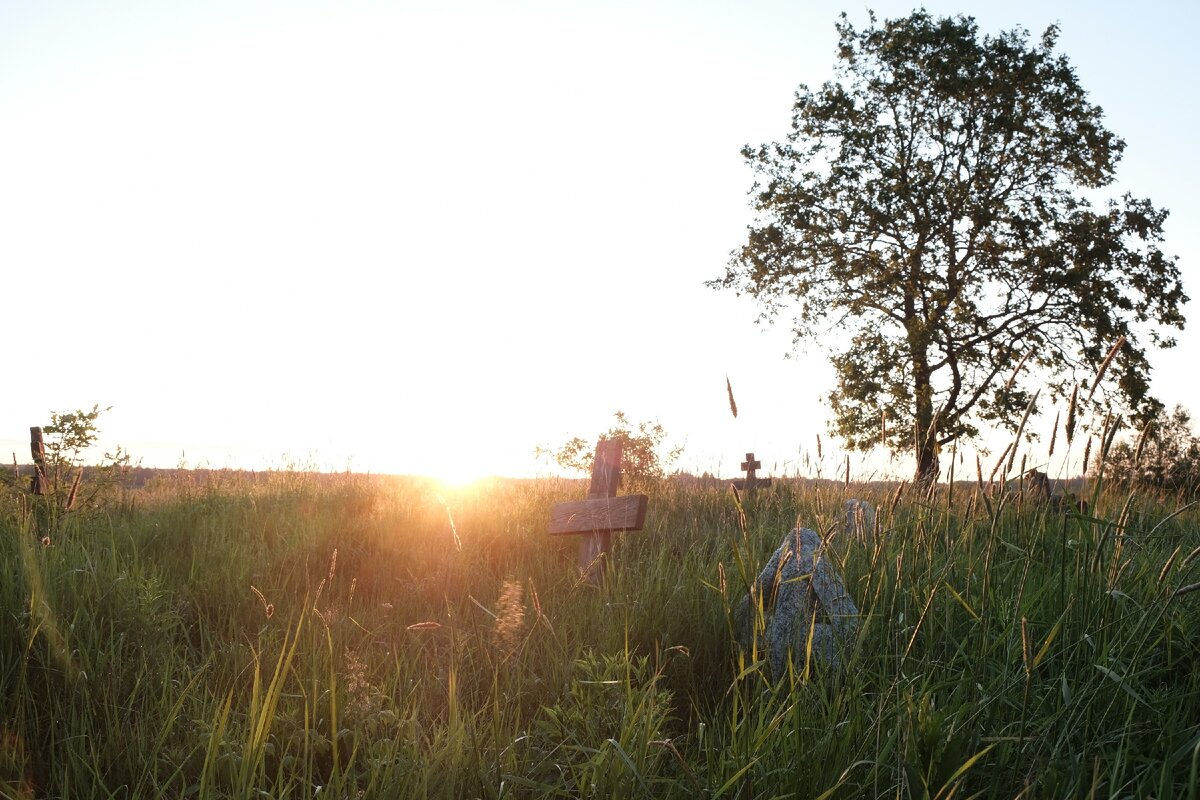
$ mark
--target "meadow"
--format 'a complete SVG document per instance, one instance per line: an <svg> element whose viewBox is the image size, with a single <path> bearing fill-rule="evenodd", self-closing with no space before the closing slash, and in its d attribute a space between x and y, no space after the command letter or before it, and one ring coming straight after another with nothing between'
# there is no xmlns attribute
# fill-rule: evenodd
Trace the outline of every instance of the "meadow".
<svg viewBox="0 0 1200 800"><path fill-rule="evenodd" d="M1200 603L1196 513L1184 499L1089 484L1090 513L1062 514L1008 486L943 485L922 493L912 487L781 480L740 504L726 485L667 479L652 487L645 530L616 537L612 569L601 587L579 580L575 540L545 535L550 504L583 496L586 484L569 480L493 481L456 489L419 479L281 472L248 479L214 472L131 489L107 510L73 513L45 540L25 498L9 497L0 524L0 796L16 798L448 798L659 797L710 798L1195 797L1200 783ZM842 671L797 662L785 677L772 681L759 652L737 649L731 615L750 580L796 521L821 533L861 612L859 631ZM863 497L879 507L875 529L861 536L844 531L843 501Z"/></svg>

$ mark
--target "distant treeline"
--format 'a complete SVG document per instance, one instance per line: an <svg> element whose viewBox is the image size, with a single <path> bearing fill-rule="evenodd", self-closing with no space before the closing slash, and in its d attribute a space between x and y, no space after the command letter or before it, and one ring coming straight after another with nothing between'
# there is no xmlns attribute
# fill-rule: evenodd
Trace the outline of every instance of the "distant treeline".
<svg viewBox="0 0 1200 800"><path fill-rule="evenodd" d="M255 470L228 468L164 468L132 466L123 469L120 484L126 488L140 489L154 482L166 483L181 482L204 484L214 481L246 485L267 484L283 475L302 475L315 482L332 481L348 473L301 470ZM682 488L697 489L726 490L735 479L718 477L706 472L698 475L679 471L664 477L666 482ZM845 483L844 479L776 476L771 480L793 487L798 486L815 490L833 488ZM893 480L850 481L859 490L893 491L902 481ZM3 472L4 482L9 483L17 473L27 483L35 470L31 463L9 465ZM1086 481L1083 477L1062 480L1050 479L1050 486L1056 490L1079 491ZM425 476L375 473L349 473L384 479L429 479ZM82 478L85 483L96 476L101 468L85 465ZM542 478L489 478L506 483L546 480ZM977 484L972 480L955 480L955 486L969 489ZM587 478L565 477L554 480L586 483ZM1011 486L1020 480L1009 480Z"/></svg>

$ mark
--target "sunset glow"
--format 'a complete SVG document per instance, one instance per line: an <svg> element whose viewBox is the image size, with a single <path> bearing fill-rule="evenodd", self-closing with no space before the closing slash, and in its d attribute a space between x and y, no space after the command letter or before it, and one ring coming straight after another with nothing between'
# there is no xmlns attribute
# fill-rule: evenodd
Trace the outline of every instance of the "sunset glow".
<svg viewBox="0 0 1200 800"><path fill-rule="evenodd" d="M550 468L532 450L606 429L614 411L661 422L686 448L682 469L727 472L752 448L780 470L799 469L817 434L825 435L831 371L819 351L783 360L792 345L787 325L756 329L751 302L705 288L743 237L751 177L738 152L742 145L784 136L796 84L817 85L829 75L836 11L769 2L700 8L689 5L355 3L254 8L232 3L194 4L154 14L128 3L110 7L25 5L0 11L0 172L0 257L7 266L4 316L39 361L37 377L4 394L0 452L25 453L24 430L56 410L112 404L101 425L105 445L123 444L146 464L266 467L290 460L323 468L430 474L457 481L489 474L536 475ZM1196 72L1191 45L1171 45L1191 5L1140 12L1030 3L978 14L984 29L1062 23L1062 44L1115 130L1129 142L1120 188L1151 196L1172 211L1169 244L1187 275L1197 250L1190 137L1195 121L1185 80ZM1157 356L1156 391L1169 404L1190 395L1186 353L1198 346L1190 330L1177 350ZM1119 34L1146 79L1133 83L1105 43ZM731 420L723 392L729 374L744 411Z"/></svg>

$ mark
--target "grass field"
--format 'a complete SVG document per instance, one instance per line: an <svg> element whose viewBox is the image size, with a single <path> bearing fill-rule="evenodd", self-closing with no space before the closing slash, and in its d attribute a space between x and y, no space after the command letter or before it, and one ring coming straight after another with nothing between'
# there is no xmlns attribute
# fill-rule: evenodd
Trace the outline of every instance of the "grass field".
<svg viewBox="0 0 1200 800"><path fill-rule="evenodd" d="M491 482L456 491L418 480L284 473L236 481L213 474L138 489L109 511L74 515L46 543L16 498L0 517L0 796L17 798L502 797L1195 797L1200 782L1200 592L1177 591L1200 581L1195 512L1174 498L1095 489L1090 518L1055 514L1011 491L983 495L965 484L932 493L782 480L739 509L730 491L666 481L652 491L645 530L618 536L610 579L600 588L579 582L574 541L544 535L550 504L583 496L584 485L568 481ZM731 615L748 582L796 520L822 532L862 613L857 639L840 673L800 663L779 682L732 642ZM843 533L842 501L864 496L879 506L877 532L863 540Z"/></svg>

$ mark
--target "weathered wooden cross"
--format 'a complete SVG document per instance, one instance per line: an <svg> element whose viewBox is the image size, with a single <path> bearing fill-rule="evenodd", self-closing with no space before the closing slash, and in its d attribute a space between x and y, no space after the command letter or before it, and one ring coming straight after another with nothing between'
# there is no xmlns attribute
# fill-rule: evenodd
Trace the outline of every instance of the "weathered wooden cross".
<svg viewBox="0 0 1200 800"><path fill-rule="evenodd" d="M760 461L756 460L753 452L746 453L746 461L740 464L741 469L746 472L746 478L733 481L733 484L740 490L751 492L758 488L767 487L771 485L771 478L758 478L755 471L762 466Z"/></svg>
<svg viewBox="0 0 1200 800"><path fill-rule="evenodd" d="M556 503L551 509L548 531L550 535L581 535L579 565L582 572L590 581L597 582L604 575L610 555L611 537L614 531L636 531L643 527L649 497L642 495L616 496L620 476L622 444L619 440L601 440L597 444L587 501Z"/></svg>
<svg viewBox="0 0 1200 800"><path fill-rule="evenodd" d="M31 486L31 493L35 495L45 495L47 487L47 469L42 427L30 427L30 438L31 453L34 464L34 473Z"/></svg>

